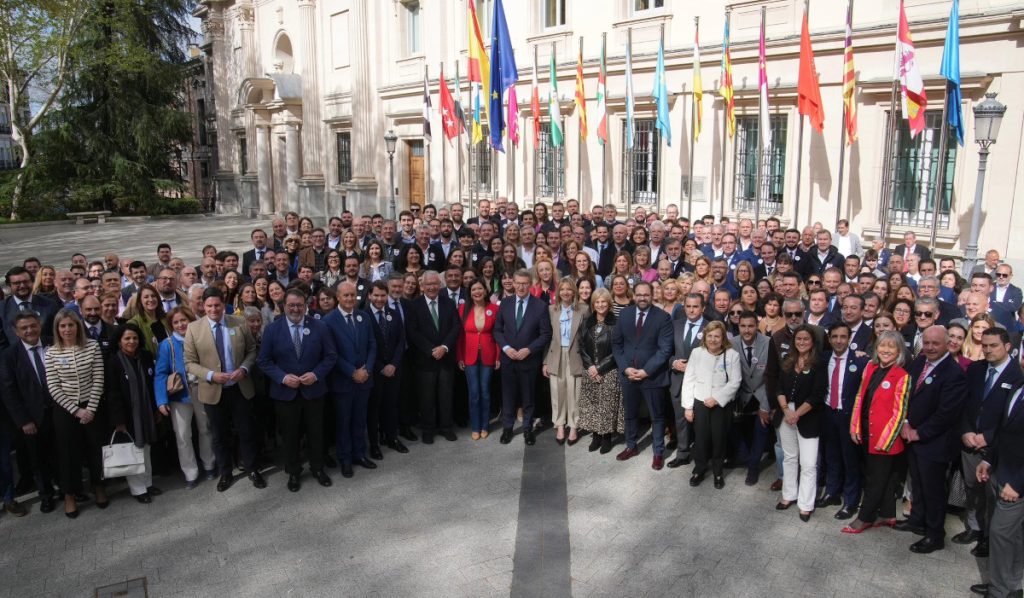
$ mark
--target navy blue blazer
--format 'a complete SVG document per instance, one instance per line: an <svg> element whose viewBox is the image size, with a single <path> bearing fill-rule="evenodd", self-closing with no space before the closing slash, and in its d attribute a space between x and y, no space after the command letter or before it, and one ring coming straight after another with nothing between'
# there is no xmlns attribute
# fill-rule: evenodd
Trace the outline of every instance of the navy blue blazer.
<svg viewBox="0 0 1024 598"><path fill-rule="evenodd" d="M328 389L328 379L337 359L336 347L330 333L322 322L307 315L302 324L301 354L297 356L293 344L291 323L287 317L279 317L266 327L262 336L258 361L259 367L270 382L270 397L275 400L290 401L300 397L306 399L316 399L324 396ZM283 380L287 374L300 376L311 371L318 378L314 384L293 389L283 384Z"/></svg>
<svg viewBox="0 0 1024 598"><path fill-rule="evenodd" d="M958 457L960 450L959 425L967 395L967 383L966 376L955 358L948 354L918 385L926 360L922 353L908 368L911 379L911 390L908 402L908 424L919 433L920 439L909 444L919 457L936 462L945 462Z"/></svg>
<svg viewBox="0 0 1024 598"><path fill-rule="evenodd" d="M553 334L548 307L543 301L528 294L522 322L517 329L516 322L517 297L507 298L501 301L492 332L500 353L500 360L502 368L510 367L519 370L540 368ZM518 361L511 360L503 351L506 346L516 349L529 348L530 354L526 359Z"/></svg>
<svg viewBox="0 0 1024 598"><path fill-rule="evenodd" d="M377 352L376 341L369 315L357 309L353 313L353 326L349 326L337 307L321 321L329 331L337 351L337 358L329 382L330 390L335 393L360 390L368 390L372 387L374 366ZM372 375L362 384L357 384L352 379L352 374L362 366Z"/></svg>
<svg viewBox="0 0 1024 598"><path fill-rule="evenodd" d="M841 272L844 264L844 258L833 245L830 247L824 259L819 258L817 247L806 255L810 265L809 272L819 275L823 275L824 271L831 267L838 268Z"/></svg>
<svg viewBox="0 0 1024 598"><path fill-rule="evenodd" d="M47 412L54 404L48 388L40 383L32 362L32 358L20 340L7 349L0 360L0 398L14 424L20 427L30 423L41 425Z"/></svg>
<svg viewBox="0 0 1024 598"><path fill-rule="evenodd" d="M57 300L36 294L31 297L31 307L39 316L42 329L41 334L41 340L46 346L53 343L53 321L56 314L62 307ZM13 346L20 341L15 332L15 317L20 310L18 300L13 295L3 299L2 305L3 334L0 338L0 350Z"/></svg>
<svg viewBox="0 0 1024 598"><path fill-rule="evenodd" d="M456 342L462 331L462 324L455 305L442 291L437 297L439 326L435 326L429 309L426 296L422 296L411 302L406 309L405 329L407 342L411 352L409 356L412 367L429 371L438 371L443 367L455 367ZM435 360L430 353L438 346L448 347L447 353L439 360Z"/></svg>
<svg viewBox="0 0 1024 598"><path fill-rule="evenodd" d="M994 304L998 303L1007 306L1014 310L1018 310L1021 306L1024 299L1024 294L1020 288L1012 284L1009 284L1001 302L996 300L996 291L994 288L990 296L990 303Z"/></svg>
<svg viewBox="0 0 1024 598"><path fill-rule="evenodd" d="M386 305L383 311L384 319L383 323L378 323L372 307L368 307L366 312L370 317L374 332L377 349L376 367L377 371L388 365L393 365L396 369L400 367L405 350L405 334L404 325L399 314Z"/></svg>
<svg viewBox="0 0 1024 598"><path fill-rule="evenodd" d="M846 371L844 375L842 387L840 392L841 398L841 413L847 418L851 417L857 393L861 383L864 370L869 361L869 357L859 357L854 354L852 347L847 352L842 364ZM829 407L831 396L831 379L828 368L834 357L834 351L829 350L822 355L820 366L824 369L828 386L828 393L825 399L825 405Z"/></svg>
<svg viewBox="0 0 1024 598"><path fill-rule="evenodd" d="M641 336L637 339L636 330L637 306L630 306L622 310L613 331L612 338L613 354L624 384L629 382L621 373L627 368L634 367L644 370L648 376L641 384L641 388L646 389L664 388L670 386L669 361L674 349L673 322L670 316L662 310L653 306L648 309Z"/></svg>
<svg viewBox="0 0 1024 598"><path fill-rule="evenodd" d="M960 435L970 432L983 434L989 447L994 443L996 429L1001 418L1001 411L1005 409L1012 391L1024 382L1024 375L1016 359L1009 357L1009 362L995 381L990 392L985 396L985 384L989 363L984 360L971 363L966 372L968 391L961 420Z"/></svg>
<svg viewBox="0 0 1024 598"><path fill-rule="evenodd" d="M850 350L856 351L867 352L872 333L872 328L862 321L862 322L856 333L850 338Z"/></svg>
<svg viewBox="0 0 1024 598"><path fill-rule="evenodd" d="M988 461L992 464L994 472L993 476L1000 490L1003 484L1009 484L1018 494L1024 490L1024 442L1020 442L1024 435L1024 399L1019 399L1012 406L1008 403L1001 409L995 441L989 448ZM1010 395L1011 399L1024 386L1017 386Z"/></svg>

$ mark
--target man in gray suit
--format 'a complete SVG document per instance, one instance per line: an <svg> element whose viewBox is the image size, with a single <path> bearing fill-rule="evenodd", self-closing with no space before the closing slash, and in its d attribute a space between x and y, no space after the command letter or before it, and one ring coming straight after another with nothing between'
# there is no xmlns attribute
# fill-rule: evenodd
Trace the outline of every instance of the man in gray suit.
<svg viewBox="0 0 1024 598"><path fill-rule="evenodd" d="M735 401L736 408L742 417L734 418L730 436L735 452L736 462L747 465L746 485L752 486L757 484L762 459L767 441L770 422L770 410L765 381L765 370L767 365L770 346L770 337L759 333L757 315L753 312L746 311L741 314L739 322L739 334L731 339L733 347L740 355L743 380Z"/></svg>
<svg viewBox="0 0 1024 598"><path fill-rule="evenodd" d="M690 446L692 438L692 425L685 419L685 410L681 405L680 393L687 362L693 349L701 344L703 330L707 323L703 315L705 306L704 295L692 291L684 299L685 319L674 320L674 353L670 363L671 374L670 397L673 407L677 448L676 457L667 463L668 468L676 468L691 463Z"/></svg>

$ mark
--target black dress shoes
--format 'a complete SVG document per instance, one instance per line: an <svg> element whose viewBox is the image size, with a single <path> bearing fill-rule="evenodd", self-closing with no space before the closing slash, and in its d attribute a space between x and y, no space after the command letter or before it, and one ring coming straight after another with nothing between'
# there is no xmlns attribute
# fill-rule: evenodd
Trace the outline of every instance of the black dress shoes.
<svg viewBox="0 0 1024 598"><path fill-rule="evenodd" d="M706 474L702 473L695 473L690 476L689 482L690 487L696 487L700 485L704 479Z"/></svg>
<svg viewBox="0 0 1024 598"><path fill-rule="evenodd" d="M989 544L987 539L980 539L975 547L971 549L970 553L974 556L980 558L987 558L989 555Z"/></svg>
<svg viewBox="0 0 1024 598"><path fill-rule="evenodd" d="M290 474L288 478L287 487L289 491L293 492L297 492L301 489L300 476L296 474Z"/></svg>
<svg viewBox="0 0 1024 598"><path fill-rule="evenodd" d="M744 482L746 486L753 486L757 485L759 478L759 472L755 470L753 471L748 470Z"/></svg>
<svg viewBox="0 0 1024 598"><path fill-rule="evenodd" d="M149 492L134 496L137 502L144 504L148 504L152 502L152 498Z"/></svg>
<svg viewBox="0 0 1024 598"><path fill-rule="evenodd" d="M714 476L713 484L715 489L723 489L725 484L724 483L724 476Z"/></svg>
<svg viewBox="0 0 1024 598"><path fill-rule="evenodd" d="M52 512L55 508L55 503L53 499L48 497L45 497L40 500L40 506L39 508L41 513L48 513Z"/></svg>
<svg viewBox="0 0 1024 598"><path fill-rule="evenodd" d="M409 452L409 450L401 441L396 439L397 440L390 441L386 443L386 446L395 451L404 454Z"/></svg>
<svg viewBox="0 0 1024 598"><path fill-rule="evenodd" d="M911 532L920 536L924 536L925 530L923 526L914 525L908 520L900 520L892 528L897 531Z"/></svg>
<svg viewBox="0 0 1024 598"><path fill-rule="evenodd" d="M312 472L312 476L316 479L319 484L324 487L328 487L332 486L332 481L330 477L322 470L318 471Z"/></svg>
<svg viewBox="0 0 1024 598"><path fill-rule="evenodd" d="M503 429L503 430L499 440L501 444L508 444L511 442L513 433L512 434L512 429L508 428Z"/></svg>
<svg viewBox="0 0 1024 598"><path fill-rule="evenodd" d="M677 468L688 464L692 461L688 458L682 458L678 457L669 461L666 465L670 468Z"/></svg>
<svg viewBox="0 0 1024 598"><path fill-rule="evenodd" d="M839 496L831 495L825 495L818 499L815 504L816 508L822 508L830 506L838 506L842 504L842 500Z"/></svg>
<svg viewBox="0 0 1024 598"><path fill-rule="evenodd" d="M456 434L450 430L446 430L441 433L441 436L446 440L450 442L456 442L457 438Z"/></svg>
<svg viewBox="0 0 1024 598"><path fill-rule="evenodd" d="M941 540L936 540L926 537L910 546L910 551L919 554L928 554L944 548L944 542Z"/></svg>
<svg viewBox="0 0 1024 598"><path fill-rule="evenodd" d="M374 446L369 449L369 455L372 459L377 460L382 460L384 457L379 446Z"/></svg>
<svg viewBox="0 0 1024 598"><path fill-rule="evenodd" d="M266 488L267 485L262 475L258 470L254 470L247 475L255 488L260 489Z"/></svg>
<svg viewBox="0 0 1024 598"><path fill-rule="evenodd" d="M600 450L600 454L606 454L612 451L613 445L613 434L610 433L603 435L602 442Z"/></svg>
<svg viewBox="0 0 1024 598"><path fill-rule="evenodd" d="M594 452L598 450L601 446L602 440L602 435L598 434L593 434L591 442L588 448L588 452Z"/></svg>
<svg viewBox="0 0 1024 598"><path fill-rule="evenodd" d="M414 442L419 439L409 426L400 426L399 436L404 439L408 441Z"/></svg>
<svg viewBox="0 0 1024 598"><path fill-rule="evenodd" d="M422 441L424 444L431 445L434 443L434 437L432 433L428 432L424 432L423 435Z"/></svg>
<svg viewBox="0 0 1024 598"><path fill-rule="evenodd" d="M970 586L970 591L975 594L983 596L988 596L989 584L987 583L980 583Z"/></svg>
<svg viewBox="0 0 1024 598"><path fill-rule="evenodd" d="M536 441L535 436L532 430L528 429L524 431L524 441L527 446L533 446Z"/></svg>
<svg viewBox="0 0 1024 598"><path fill-rule="evenodd" d="M856 508L844 507L837 512L834 516L835 519L840 520L847 520L853 518L857 510Z"/></svg>
<svg viewBox="0 0 1024 598"><path fill-rule="evenodd" d="M966 530L952 537L951 540L954 544L965 545L978 541L981 537L979 532L974 530Z"/></svg>
<svg viewBox="0 0 1024 598"><path fill-rule="evenodd" d="M223 492L230 488L233 483L233 478L231 474L226 474L221 476L217 484L216 488L218 492Z"/></svg>
<svg viewBox="0 0 1024 598"><path fill-rule="evenodd" d="M352 478L354 474L351 464L343 463L340 465L342 476L346 478Z"/></svg>
<svg viewBox="0 0 1024 598"><path fill-rule="evenodd" d="M366 469L375 469L379 466L372 460L365 458L361 459L357 459L353 461L353 465L358 465Z"/></svg>

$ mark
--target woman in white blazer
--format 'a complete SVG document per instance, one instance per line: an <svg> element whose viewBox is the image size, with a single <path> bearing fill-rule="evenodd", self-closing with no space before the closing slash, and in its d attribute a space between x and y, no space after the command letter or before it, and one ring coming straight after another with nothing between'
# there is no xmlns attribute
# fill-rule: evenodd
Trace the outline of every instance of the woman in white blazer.
<svg viewBox="0 0 1024 598"><path fill-rule="evenodd" d="M695 465L690 480L690 486L698 486L704 479L710 466L713 472L715 489L724 488L723 466L729 421L728 412L725 408L736 396L742 381L742 372L739 354L728 344L726 330L723 323L715 321L706 325L702 332L703 336L700 346L694 349L690 356L681 388L681 400L686 419L693 424L695 438L692 453Z"/></svg>

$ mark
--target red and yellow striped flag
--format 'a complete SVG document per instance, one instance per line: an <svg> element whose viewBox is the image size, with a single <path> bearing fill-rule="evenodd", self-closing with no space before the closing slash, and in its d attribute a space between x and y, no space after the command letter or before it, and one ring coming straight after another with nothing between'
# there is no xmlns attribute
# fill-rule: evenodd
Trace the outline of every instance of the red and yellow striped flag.
<svg viewBox="0 0 1024 598"><path fill-rule="evenodd" d="M848 4L846 24L846 34L844 52L843 98L845 110L845 125L847 137L847 144L851 145L857 138L857 111L855 94L856 88L856 77L854 65L854 55L852 43L852 0Z"/></svg>
<svg viewBox="0 0 1024 598"><path fill-rule="evenodd" d="M722 79L720 89L720 93L726 108L726 118L728 126L728 133L730 138L734 137L736 128L735 109L733 83L730 52L729 48L730 44L730 31L729 16L727 12L723 40L722 63Z"/></svg>
<svg viewBox="0 0 1024 598"><path fill-rule="evenodd" d="M585 94L583 77L582 56L582 37L581 39L581 45L579 53L576 74L575 102L579 119L579 126L581 139L586 140L588 135Z"/></svg>

